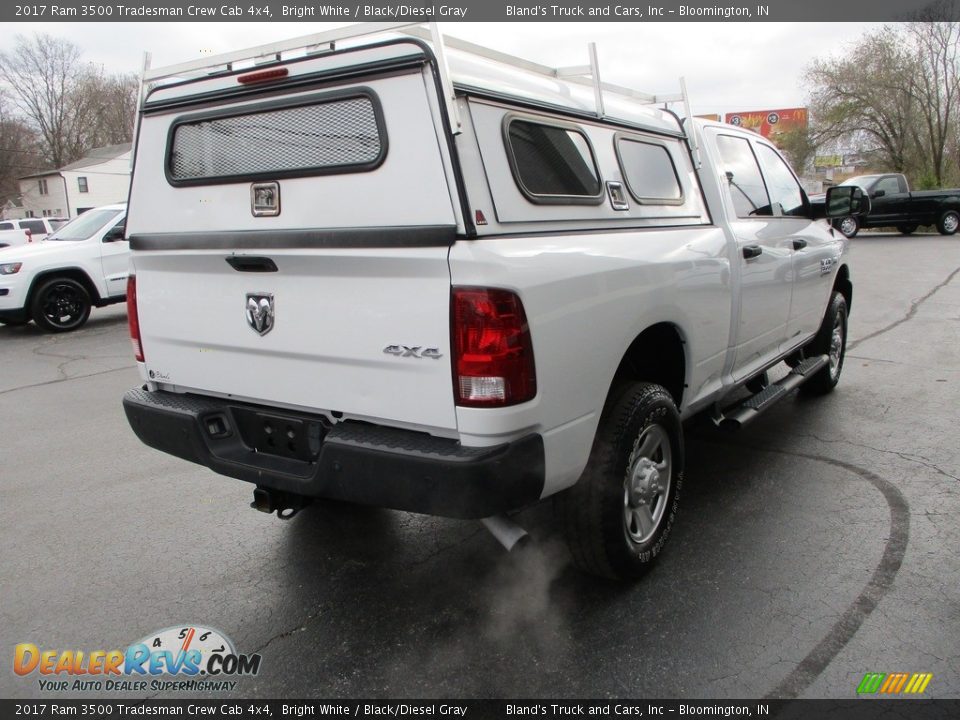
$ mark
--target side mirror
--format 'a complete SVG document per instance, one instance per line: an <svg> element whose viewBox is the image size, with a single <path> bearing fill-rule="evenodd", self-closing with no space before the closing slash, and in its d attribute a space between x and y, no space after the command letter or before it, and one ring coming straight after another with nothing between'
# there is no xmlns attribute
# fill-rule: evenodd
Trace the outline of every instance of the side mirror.
<svg viewBox="0 0 960 720"><path fill-rule="evenodd" d="M872 197L877 197L877 198L885 196L885 190L876 190L872 195Z"/></svg>
<svg viewBox="0 0 960 720"><path fill-rule="evenodd" d="M119 225L112 228L106 232L102 239L102 242L115 242L124 240L125 225Z"/></svg>
<svg viewBox="0 0 960 720"><path fill-rule="evenodd" d="M827 190L825 203L827 217L865 216L870 212L871 206L870 197L858 186L834 186Z"/></svg>

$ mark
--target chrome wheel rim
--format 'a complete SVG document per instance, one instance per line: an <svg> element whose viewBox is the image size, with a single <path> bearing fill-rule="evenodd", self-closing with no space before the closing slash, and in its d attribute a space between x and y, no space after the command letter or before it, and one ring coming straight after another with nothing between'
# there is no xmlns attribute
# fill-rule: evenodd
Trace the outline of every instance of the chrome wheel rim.
<svg viewBox="0 0 960 720"><path fill-rule="evenodd" d="M849 235L855 232L857 228L857 224L854 218L848 217L842 220L840 224L840 231L845 235Z"/></svg>
<svg viewBox="0 0 960 720"><path fill-rule="evenodd" d="M835 381L839 375L844 341L844 324L842 315L838 314L835 319L832 331L829 353L829 366L831 379Z"/></svg>
<svg viewBox="0 0 960 720"><path fill-rule="evenodd" d="M628 461L624 485L624 504L623 515L626 534L632 542L639 544L647 542L655 533L665 514L672 481L672 454L669 435L662 426L654 424L645 428L638 437Z"/></svg>
<svg viewBox="0 0 960 720"><path fill-rule="evenodd" d="M945 230L950 233L955 232L960 224L960 218L957 214L951 213L943 218L943 225Z"/></svg>

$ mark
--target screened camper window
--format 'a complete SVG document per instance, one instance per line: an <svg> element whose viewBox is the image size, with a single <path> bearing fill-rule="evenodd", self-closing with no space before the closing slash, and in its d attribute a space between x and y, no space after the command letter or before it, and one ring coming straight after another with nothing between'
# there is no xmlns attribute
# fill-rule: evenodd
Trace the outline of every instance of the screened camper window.
<svg viewBox="0 0 960 720"><path fill-rule="evenodd" d="M370 170L382 163L386 150L386 138L379 104L372 93L333 96L329 93L322 96L299 100L296 104L272 102L182 118L173 124L168 144L167 175L172 184L198 184L232 180L293 177Z"/></svg>
<svg viewBox="0 0 960 720"><path fill-rule="evenodd" d="M672 159L666 147L660 143L643 141L619 136L615 141L619 164L629 192L638 203L669 205L683 203L683 195L678 176Z"/></svg>
<svg viewBox="0 0 960 720"><path fill-rule="evenodd" d="M505 120L505 141L512 171L519 188L531 202L546 204L598 204L603 201L602 188L592 149L587 138L575 125L548 124L507 116Z"/></svg>

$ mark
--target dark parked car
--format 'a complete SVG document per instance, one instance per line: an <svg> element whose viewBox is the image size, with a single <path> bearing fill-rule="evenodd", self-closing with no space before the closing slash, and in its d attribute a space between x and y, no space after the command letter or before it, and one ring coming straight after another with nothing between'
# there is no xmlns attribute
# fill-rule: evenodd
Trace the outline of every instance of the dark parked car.
<svg viewBox="0 0 960 720"><path fill-rule="evenodd" d="M854 237L861 227L894 227L903 234L910 234L922 225L933 225L944 235L953 235L960 226L960 189L911 192L905 176L897 173L855 176L846 180L840 185L861 187L871 198L872 208L868 215L859 217L843 217L832 222L846 237ZM824 203L823 194L810 197L812 204Z"/></svg>

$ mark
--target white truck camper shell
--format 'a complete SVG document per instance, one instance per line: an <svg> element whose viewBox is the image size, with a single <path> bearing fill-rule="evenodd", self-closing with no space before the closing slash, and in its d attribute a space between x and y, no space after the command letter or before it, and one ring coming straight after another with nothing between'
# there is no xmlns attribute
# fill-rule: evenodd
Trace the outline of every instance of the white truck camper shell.
<svg viewBox="0 0 960 720"><path fill-rule="evenodd" d="M419 54L414 45L370 49L369 43L374 36L379 40L417 39L424 41L436 57L441 84L444 89L453 133L458 129L458 115L453 90L502 97L619 123L637 128L675 136L684 134L677 114L655 106L681 102L689 117L689 104L683 77L680 92L671 94L652 94L601 81L595 44L589 44L590 63L582 66L554 68L495 51L470 42L440 34L437 23L363 23L155 69L150 67L150 54L144 56L141 93L146 107L173 97L184 98L191 94L237 87L232 74L240 70L265 69L274 64L317 57L331 52L356 47L381 60L398 58L406 54ZM181 83L204 78L208 80L191 91ZM357 64L357 57L345 57L337 62L345 67ZM300 68L290 67L291 75L313 69L307 64ZM164 93L166 86L176 87Z"/></svg>

